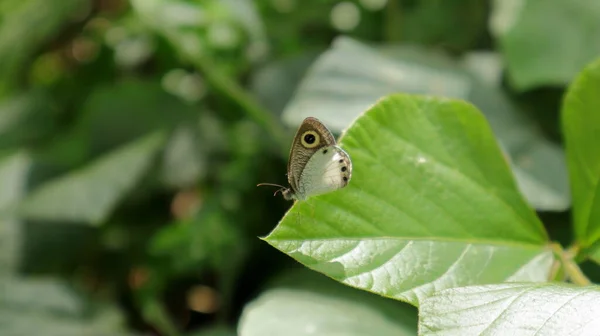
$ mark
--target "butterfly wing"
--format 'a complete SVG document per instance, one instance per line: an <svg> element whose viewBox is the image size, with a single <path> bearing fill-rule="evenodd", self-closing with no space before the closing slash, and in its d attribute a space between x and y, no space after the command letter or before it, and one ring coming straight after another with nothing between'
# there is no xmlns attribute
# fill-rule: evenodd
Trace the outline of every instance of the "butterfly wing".
<svg viewBox="0 0 600 336"><path fill-rule="evenodd" d="M318 195L330 192L345 187L348 183L351 177L352 171L352 163L349 156L344 150L336 145L323 147L312 155L306 164L302 172L296 189L295 198L299 200L303 200L310 196Z"/></svg>
<svg viewBox="0 0 600 336"><path fill-rule="evenodd" d="M303 121L296 134L290 150L290 155L288 163L288 181L293 191L297 192L302 174L306 166L314 153L325 147L335 145L335 139L329 130L317 118L309 117ZM310 141L312 138L314 141Z"/></svg>

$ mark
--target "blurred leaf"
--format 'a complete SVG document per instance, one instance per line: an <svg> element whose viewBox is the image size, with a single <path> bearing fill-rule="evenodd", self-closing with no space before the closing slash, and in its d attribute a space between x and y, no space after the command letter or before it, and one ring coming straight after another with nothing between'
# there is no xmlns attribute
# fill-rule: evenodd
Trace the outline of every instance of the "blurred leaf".
<svg viewBox="0 0 600 336"><path fill-rule="evenodd" d="M204 155L200 145L200 135L198 134L199 128L192 125L180 125L174 132L165 147L162 163L162 178L165 184L174 188L184 188L192 186L199 178L203 177L207 169Z"/></svg>
<svg viewBox="0 0 600 336"><path fill-rule="evenodd" d="M41 45L54 37L61 27L73 20L73 15L85 8L89 4L89 0L69 0L57 1L35 0L4 0L0 4L0 96L9 91L35 52L37 52Z"/></svg>
<svg viewBox="0 0 600 336"><path fill-rule="evenodd" d="M300 270L289 272L271 288L265 291L256 299L245 307L238 326L238 335L243 336L254 336L287 335L291 336L312 335L317 336L324 335L376 335L380 336L395 335L416 335L416 311L413 307L341 285L323 276Z"/></svg>
<svg viewBox="0 0 600 336"><path fill-rule="evenodd" d="M313 52L306 52L295 57L271 63L259 68L252 76L250 80L250 86L251 90L269 110L275 113L280 114L284 109L286 105L292 97L297 86L311 63L316 59L317 53Z"/></svg>
<svg viewBox="0 0 600 336"><path fill-rule="evenodd" d="M504 148L522 175L526 174L527 183L519 185L531 204L538 210L566 210L570 204L567 176L562 150L545 140L530 120L524 118L498 89L488 84L465 70L445 57L413 48L386 48L382 53L348 38L340 38L315 62L302 82L295 96L284 112L283 119L289 126L297 126L306 116L317 116L333 130L342 130L363 111L384 95L401 92L437 95L468 100L481 109ZM533 185L543 187L549 195L538 194L538 188L531 190L525 189Z"/></svg>
<svg viewBox="0 0 600 336"><path fill-rule="evenodd" d="M193 218L177 222L164 228L153 237L149 247L149 253L154 257L165 258L169 269L176 273L198 272L208 267L215 269L230 268L226 265L237 265L245 250L244 241L239 228L232 223L224 211L211 201Z"/></svg>
<svg viewBox="0 0 600 336"><path fill-rule="evenodd" d="M600 311L600 292L597 286L579 287L563 284L549 284L514 283L483 286L474 286L444 290L425 300L420 308L419 335L458 335L462 336L477 335L596 335L600 326L598 318Z"/></svg>
<svg viewBox="0 0 600 336"><path fill-rule="evenodd" d="M265 240L272 245L309 267L346 284L417 305L421 299L435 290L463 285L489 283L509 280L543 281L547 279L553 258L552 252L547 248L547 238L541 223L519 194L507 165L483 116L471 105L459 101L406 95L394 95L381 100L356 121L340 141L353 159L353 177L348 186L341 190L296 203L281 222Z"/></svg>
<svg viewBox="0 0 600 336"><path fill-rule="evenodd" d="M600 145L600 139L598 135L600 131L600 91L600 59L587 66L571 85L565 97L562 112L562 121L572 189L574 213L574 226L576 238L583 247L588 247L600 238L600 199L599 195L600 159L598 152Z"/></svg>
<svg viewBox="0 0 600 336"><path fill-rule="evenodd" d="M9 214L12 207L20 201L25 195L27 187L27 180L31 163L31 158L26 152L18 152L5 157L0 161L0 194L0 273L7 271L14 271L19 261L19 254L22 242L22 230L21 223L13 216Z"/></svg>
<svg viewBox="0 0 600 336"><path fill-rule="evenodd" d="M440 45L460 50L468 49L477 43L485 30L487 15L487 3L477 0L448 0L444 1L419 1L409 2L401 8L400 12L388 19L397 32L388 32L388 34L399 34L402 41L409 41L429 45Z"/></svg>
<svg viewBox="0 0 600 336"><path fill-rule="evenodd" d="M24 145L24 142L33 140L38 138L52 129L54 120L51 119L48 112L52 107L52 101L44 92L38 91L29 91L0 101L0 148L7 148L13 146Z"/></svg>
<svg viewBox="0 0 600 336"><path fill-rule="evenodd" d="M200 329L196 331L185 334L185 336L237 336L237 334L233 328L222 326L218 326L216 327L215 327Z"/></svg>
<svg viewBox="0 0 600 336"><path fill-rule="evenodd" d="M197 112L197 108L183 103L180 99L165 92L158 83L136 80L128 80L121 82L99 87L90 96L83 107L84 111L75 131L86 135L91 139L95 152L102 152L116 147L158 130L168 130L182 124L193 122Z"/></svg>
<svg viewBox="0 0 600 336"><path fill-rule="evenodd" d="M37 335L41 333L48 336L113 335L126 335L124 327L124 319L120 311L112 307L103 305L92 306L69 288L61 281L49 279L32 279L5 277L0 277L0 286L2 290L0 297L0 329L3 336Z"/></svg>
<svg viewBox="0 0 600 336"><path fill-rule="evenodd" d="M200 4L178 1L152 0L132 0L132 5L135 11L142 21L154 29L170 43L184 60L191 63L213 89L224 96L240 108L233 113L242 113L248 118L260 125L273 140L268 143L279 147L282 154L287 152L287 146L284 150L283 141L286 137L280 125L274 117L260 106L253 97L230 76L230 72L238 73L227 69L228 61L217 55L211 55L211 48L207 47L206 42L203 37L203 31L207 24L206 12ZM218 7L224 3L212 1L204 4L207 8L211 5ZM227 16L221 19L225 25L231 17Z"/></svg>
<svg viewBox="0 0 600 336"><path fill-rule="evenodd" d="M521 91L544 85L566 85L589 62L600 54L600 41L597 37L600 32L600 2L593 0L582 0L564 1L560 0L534 1L519 0L509 1L495 0L490 23L490 29L498 41L506 62L509 77L514 87Z"/></svg>
<svg viewBox="0 0 600 336"><path fill-rule="evenodd" d="M115 207L143 176L152 163L156 153L162 146L164 139L164 133L152 133L98 159L82 169L51 181L34 190L25 200L22 206L22 214L29 219L52 221L83 222L95 225L101 224L111 213Z"/></svg>

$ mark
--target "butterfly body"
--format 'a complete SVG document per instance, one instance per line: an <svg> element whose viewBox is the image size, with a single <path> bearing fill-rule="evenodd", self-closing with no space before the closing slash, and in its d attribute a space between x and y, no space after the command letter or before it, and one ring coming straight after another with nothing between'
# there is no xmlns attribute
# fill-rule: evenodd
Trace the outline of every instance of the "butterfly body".
<svg viewBox="0 0 600 336"><path fill-rule="evenodd" d="M346 186L351 178L352 164L350 157L341 147L337 146L335 139L329 130L316 118L308 117L303 122L297 132L291 147L288 165L288 181L291 187L281 189L283 196L286 200L304 200L311 196L315 196L337 190Z"/></svg>

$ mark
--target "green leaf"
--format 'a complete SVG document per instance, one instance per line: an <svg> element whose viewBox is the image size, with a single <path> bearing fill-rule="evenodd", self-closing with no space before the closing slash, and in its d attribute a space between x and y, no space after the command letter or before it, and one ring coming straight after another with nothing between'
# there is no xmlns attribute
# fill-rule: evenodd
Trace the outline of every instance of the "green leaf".
<svg viewBox="0 0 600 336"><path fill-rule="evenodd" d="M195 271L206 267L230 269L229 265L236 265L242 258L246 249L239 227L231 224L233 222L216 203L209 201L195 217L177 222L165 227L155 234L149 245L149 254L154 257L166 259L169 269L176 273L183 273Z"/></svg>
<svg viewBox="0 0 600 336"><path fill-rule="evenodd" d="M20 257L22 238L22 228L19 221L9 213L11 209L16 204L25 196L29 174L32 162L30 156L24 152L18 152L1 159L0 162L0 193L0 273L7 270L14 271L17 267Z"/></svg>
<svg viewBox="0 0 600 336"><path fill-rule="evenodd" d="M343 130L354 119L378 99L386 95L399 92L425 94L463 99L471 102L483 112L507 154L512 158L512 164L521 172L518 176L519 187L527 197L531 205L540 210L566 210L570 204L568 181L564 155L559 147L549 142L536 130L537 126L523 116L494 84L489 84L493 79L482 79L479 73L473 74L443 55L431 53L417 48L395 48L388 45L380 52L348 38L338 38L328 51L319 57L300 84L295 96L285 109L283 119L289 126L296 126L306 117L315 115L335 131ZM546 193L539 193L540 188Z"/></svg>
<svg viewBox="0 0 600 336"><path fill-rule="evenodd" d="M533 1L519 0L511 1L495 0L490 23L491 31L498 41L505 60L510 80L516 89L525 90L544 85L566 85L588 63L600 54L600 41L597 37L600 32L600 2L593 0L581 0L565 1L559 0Z"/></svg>
<svg viewBox="0 0 600 336"><path fill-rule="evenodd" d="M40 139L43 135L47 135L53 130L54 122L49 111L52 111L52 101L44 91L33 91L19 94L0 101L0 148L9 148L15 146L22 146L25 142Z"/></svg>
<svg viewBox="0 0 600 336"><path fill-rule="evenodd" d="M50 279L39 279L8 277L1 276L0 281L2 291L0 298L0 329L3 335L9 336L30 335L40 334L52 336L107 335L125 335L124 319L120 311L114 307L105 305L94 304L85 300L61 281Z"/></svg>
<svg viewBox="0 0 600 336"><path fill-rule="evenodd" d="M579 287L563 284L549 284L513 283L457 288L444 290L426 299L420 307L419 335L458 335L462 336L481 335L596 335L600 326L598 318L600 311L600 291L597 286Z"/></svg>
<svg viewBox="0 0 600 336"><path fill-rule="evenodd" d="M199 128L194 125L182 125L175 129L172 135L166 144L163 156L161 170L162 180L165 185L175 188L182 189L193 185L202 177L206 175L207 169L206 154L201 146L202 140Z"/></svg>
<svg viewBox="0 0 600 336"><path fill-rule="evenodd" d="M348 186L339 191L297 202L282 221L265 240L272 245L309 267L349 285L415 304L434 290L462 285L489 283L510 280L542 281L546 279L553 257L546 245L546 235L540 222L518 192L507 165L483 116L471 105L460 101L398 94L381 100L358 119L342 138L341 143L351 156L353 163L353 176Z"/></svg>
<svg viewBox="0 0 600 336"><path fill-rule="evenodd" d="M205 328L201 329L185 334L185 336L237 336L235 330L229 327L225 326L217 326L215 327Z"/></svg>
<svg viewBox="0 0 600 336"><path fill-rule="evenodd" d="M147 81L129 79L113 84L101 86L95 89L86 101L83 110L83 114L74 131L82 133L89 137L96 152L102 152L134 140L149 133L161 130L170 130L180 125L196 122L197 107L186 104L176 97L166 92L159 83ZM110 131L110 136L107 136L107 131Z"/></svg>
<svg viewBox="0 0 600 336"><path fill-rule="evenodd" d="M572 190L575 236L583 247L588 247L600 238L600 199L599 195L600 159L598 152L600 145L600 139L597 135L600 131L600 91L600 59L588 66L571 85L565 97L562 112L562 123Z"/></svg>
<svg viewBox="0 0 600 336"><path fill-rule="evenodd" d="M425 45L441 45L453 50L470 49L480 38L485 28L487 16L487 4L481 1L473 0L461 1L419 1L411 3L403 3L393 17L388 19L388 25L395 25L387 28L388 35L397 34L402 42L410 41ZM386 11L391 11L395 5L391 5ZM395 29L395 33L388 30Z"/></svg>
<svg viewBox="0 0 600 336"><path fill-rule="evenodd" d="M161 132L153 133L108 154L96 160L80 170L47 182L33 192L26 198L21 206L21 214L28 219L52 221L84 222L94 225L100 224L107 218L118 203L138 182L152 163L156 152L161 148L165 135Z"/></svg>
<svg viewBox="0 0 600 336"><path fill-rule="evenodd" d="M416 334L416 311L412 307L340 285L322 276L296 270L288 273L278 281L276 285L262 293L259 297L245 307L238 326L239 336L280 335L298 336L307 335L322 336L329 335L372 335L385 336L390 335L407 336Z"/></svg>
<svg viewBox="0 0 600 336"><path fill-rule="evenodd" d="M65 0L57 2L42 0L5 0L0 3L0 57L0 96L9 90L25 67L35 52L65 24L70 20L72 15L89 4L89 0Z"/></svg>

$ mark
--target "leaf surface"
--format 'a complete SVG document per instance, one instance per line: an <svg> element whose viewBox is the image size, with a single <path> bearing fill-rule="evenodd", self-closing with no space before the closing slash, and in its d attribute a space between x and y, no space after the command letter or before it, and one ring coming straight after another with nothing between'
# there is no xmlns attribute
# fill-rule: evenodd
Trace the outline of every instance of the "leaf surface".
<svg viewBox="0 0 600 336"><path fill-rule="evenodd" d="M597 286L579 287L563 284L551 284L513 283L482 286L471 286L444 290L425 300L420 308L419 335L459 335L463 336L476 335L515 335L519 336L534 335L538 336L555 335L597 335L600 327L600 291Z"/></svg>
<svg viewBox="0 0 600 336"><path fill-rule="evenodd" d="M540 222L517 190L509 169L483 116L471 105L460 101L399 94L390 96L380 101L358 119L341 139L341 145L351 156L353 163L352 181L343 189L296 203L277 227L265 239L269 243L307 266L346 284L417 305L422 297L442 288L514 280L541 281L546 280L553 255L546 247L546 235Z"/></svg>
<svg viewBox="0 0 600 336"><path fill-rule="evenodd" d="M567 85L582 68L600 54L600 41L597 37L600 32L600 2L593 0L577 0L569 1L553 0L539 1L517 0L511 1L495 0L489 29L498 41L507 66L509 78L517 89L526 90L545 85Z"/></svg>
<svg viewBox="0 0 600 336"><path fill-rule="evenodd" d="M600 238L600 187L599 183L600 177L600 156L597 151L600 146L600 99L600 59L587 66L570 87L565 97L562 112L562 121L573 199L573 209L575 235L583 247L588 247Z"/></svg>
<svg viewBox="0 0 600 336"><path fill-rule="evenodd" d="M142 177L151 164L156 153L164 141L164 135L161 131L146 136L106 155L101 157L80 170L52 180L44 184L34 191L26 198L21 206L21 214L29 219L53 221L82 222L93 225L97 225L103 222L122 198L131 190Z"/></svg>

